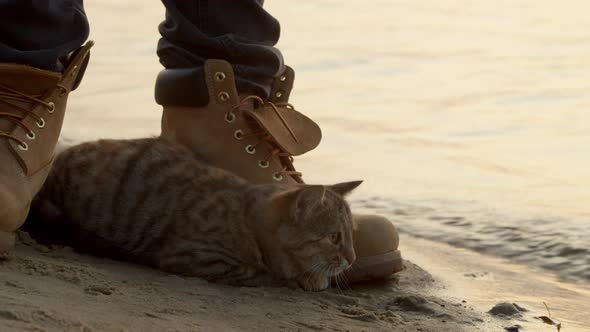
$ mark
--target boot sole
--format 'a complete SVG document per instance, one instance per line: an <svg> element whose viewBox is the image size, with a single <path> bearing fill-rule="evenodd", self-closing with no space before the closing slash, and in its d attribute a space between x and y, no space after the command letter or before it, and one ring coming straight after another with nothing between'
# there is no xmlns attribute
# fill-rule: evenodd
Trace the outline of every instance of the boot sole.
<svg viewBox="0 0 590 332"><path fill-rule="evenodd" d="M351 283L371 280L384 279L388 278L393 274L403 270L403 261L399 249L382 254L373 256L358 258L353 265L354 266L344 272L347 281Z"/></svg>
<svg viewBox="0 0 590 332"><path fill-rule="evenodd" d="M15 243L15 233L11 232L0 231L0 260L9 258L10 255L14 247Z"/></svg>

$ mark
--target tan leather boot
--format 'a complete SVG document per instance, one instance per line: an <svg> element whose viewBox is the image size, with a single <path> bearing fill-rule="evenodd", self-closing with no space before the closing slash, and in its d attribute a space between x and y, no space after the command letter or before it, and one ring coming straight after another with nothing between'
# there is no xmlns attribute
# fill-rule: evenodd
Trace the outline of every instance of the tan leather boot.
<svg viewBox="0 0 590 332"><path fill-rule="evenodd" d="M61 130L69 92L75 89L80 82L88 62L89 50L93 43L89 42L73 54L63 74L22 65L0 63L0 258L7 257L14 245L15 237L14 233L23 223L28 213L31 201L43 184L53 162L54 150Z"/></svg>
<svg viewBox="0 0 590 332"><path fill-rule="evenodd" d="M188 69L166 69L161 72L156 82L156 101L163 106L162 127L161 137L187 146L214 165L228 170L254 183L275 183L292 184L303 183L301 175L293 166L293 156L298 156L315 148L321 140L321 129L312 120L295 110L288 100L293 84L294 72L290 67L273 82L271 99L265 101L255 96L239 96L236 90L233 70L228 62L221 60L208 60L205 64L204 80L195 72ZM367 279L384 278L402 269L402 262L398 247L398 234L392 223L383 217L364 215L354 217L357 227L354 235L357 260L346 274L348 281L353 282ZM190 88L209 93L198 96L198 92L191 94Z"/></svg>
<svg viewBox="0 0 590 332"><path fill-rule="evenodd" d="M353 215L354 220L357 227L353 233L353 239L355 251L357 259L351 268L345 271L346 280L353 282L385 278L403 269L403 263L400 251L398 250L399 242L399 235L393 223L385 217L376 215Z"/></svg>
<svg viewBox="0 0 590 332"><path fill-rule="evenodd" d="M313 149L319 144L321 137L320 127L311 120L291 107L280 104L266 103L259 98L253 96L240 99L236 91L233 72L229 63L221 60L208 60L205 67L205 91L209 91L208 101L204 102L202 107L182 106L182 101L169 97L169 89L174 89L174 82L185 73L183 69L163 70L158 77L156 89L156 100L164 107L162 119L162 137L184 144L217 166L231 171L255 183L302 183L300 175L293 167L291 158Z"/></svg>

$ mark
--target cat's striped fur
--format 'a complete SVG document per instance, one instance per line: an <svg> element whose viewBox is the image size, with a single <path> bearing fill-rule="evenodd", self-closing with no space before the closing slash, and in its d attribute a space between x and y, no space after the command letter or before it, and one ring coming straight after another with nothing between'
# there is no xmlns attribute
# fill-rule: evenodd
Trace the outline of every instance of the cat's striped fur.
<svg viewBox="0 0 590 332"><path fill-rule="evenodd" d="M351 265L355 258L352 242L352 220L350 210L343 196L359 185L358 181L329 186L302 185L287 187L274 184L254 185L230 173L207 164L185 148L158 138L129 140L103 140L82 144L68 149L59 155L45 185L35 201L33 209L43 217L32 221L61 230L60 237L78 249L150 265L169 272L201 277L211 281L247 286L298 285L307 290L319 290L328 287L330 278Z"/></svg>

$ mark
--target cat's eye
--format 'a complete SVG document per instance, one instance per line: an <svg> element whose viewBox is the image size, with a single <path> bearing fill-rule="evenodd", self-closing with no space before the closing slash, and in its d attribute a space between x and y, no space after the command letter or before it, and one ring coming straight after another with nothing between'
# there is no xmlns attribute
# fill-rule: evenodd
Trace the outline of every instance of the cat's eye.
<svg viewBox="0 0 590 332"><path fill-rule="evenodd" d="M330 239L333 244L339 244L341 240L341 234L339 233L334 233L330 235Z"/></svg>

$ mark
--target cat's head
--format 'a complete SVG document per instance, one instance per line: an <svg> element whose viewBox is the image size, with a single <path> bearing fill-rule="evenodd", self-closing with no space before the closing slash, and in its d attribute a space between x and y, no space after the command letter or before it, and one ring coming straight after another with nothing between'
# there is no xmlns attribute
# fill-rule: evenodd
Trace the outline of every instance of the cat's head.
<svg viewBox="0 0 590 332"><path fill-rule="evenodd" d="M271 209L273 213L272 239L266 239L274 242L271 246L276 252L270 254L275 268L279 265L280 271L285 278L296 278L308 274L323 274L327 277L338 275L353 264L356 258L353 245L352 233L354 227L350 209L344 197L361 184L362 180L328 186L314 185L301 185L277 194L271 198Z"/></svg>

